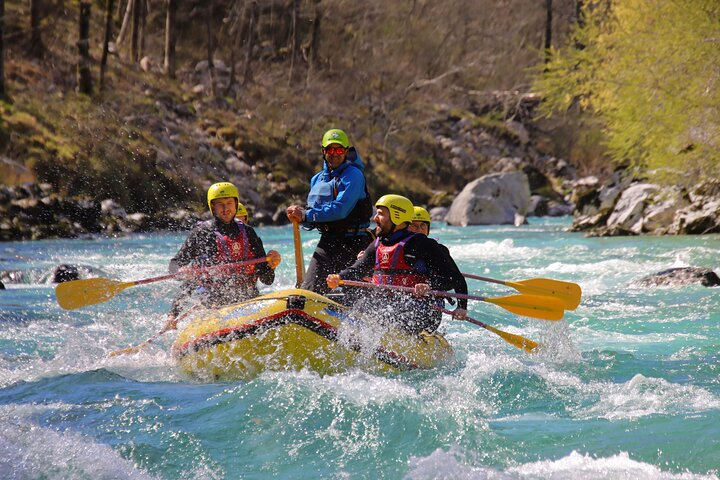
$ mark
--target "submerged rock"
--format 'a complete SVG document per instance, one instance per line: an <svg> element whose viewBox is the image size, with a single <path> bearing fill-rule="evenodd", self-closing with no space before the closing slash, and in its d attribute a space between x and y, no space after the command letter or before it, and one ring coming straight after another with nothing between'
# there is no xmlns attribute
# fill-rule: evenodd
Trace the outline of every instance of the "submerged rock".
<svg viewBox="0 0 720 480"><path fill-rule="evenodd" d="M643 278L634 283L637 285L646 287L657 286L673 286L694 284L698 283L707 287L720 286L720 277L712 270L707 268L687 267L680 268L671 268Z"/></svg>

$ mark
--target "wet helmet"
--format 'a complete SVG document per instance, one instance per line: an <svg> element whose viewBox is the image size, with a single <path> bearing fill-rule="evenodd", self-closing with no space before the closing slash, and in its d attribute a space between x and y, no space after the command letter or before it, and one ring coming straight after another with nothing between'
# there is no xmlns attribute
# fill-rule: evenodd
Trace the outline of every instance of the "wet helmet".
<svg viewBox="0 0 720 480"><path fill-rule="evenodd" d="M208 206L212 214L212 201L216 199L223 198L235 198L238 204L240 204L239 198L239 194L237 189L232 183L228 182L222 182L213 184L208 190L207 195L207 200Z"/></svg>
<svg viewBox="0 0 720 480"><path fill-rule="evenodd" d="M347 149L350 145L348 136L343 130L337 129L329 129L323 136L321 146L322 144L323 149L332 144L338 144Z"/></svg>
<svg viewBox="0 0 720 480"><path fill-rule="evenodd" d="M392 223L395 225L399 225L406 222L411 223L413 219L414 209L412 202L408 198L394 194L389 194L381 197L375 204L376 207L385 207L389 210Z"/></svg>

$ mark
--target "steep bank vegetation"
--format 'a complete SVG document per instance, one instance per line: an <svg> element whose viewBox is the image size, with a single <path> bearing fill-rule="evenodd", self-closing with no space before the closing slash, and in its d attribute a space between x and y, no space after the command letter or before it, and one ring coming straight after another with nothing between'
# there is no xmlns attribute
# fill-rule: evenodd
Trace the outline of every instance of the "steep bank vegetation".
<svg viewBox="0 0 720 480"><path fill-rule="evenodd" d="M176 68L173 76L164 66L166 2L152 0L136 4L116 0L111 14L112 39L117 39L124 23L124 40L111 46L102 92L98 82L105 30L104 1L92 2L88 43L93 83L90 94L76 93L80 2L48 1L32 16L34 2L6 2L5 31L7 101L3 101L0 143L3 184L34 180L50 183L60 194L82 194L96 200L113 197L130 211L152 211L181 204L202 208L204 187L215 181L228 178L244 187L250 208L272 212L292 199L305 196L309 176L320 166L318 142L323 130L336 126L347 129L367 162L370 184L375 192L399 191L422 201L452 193L478 175L490 171L505 147L485 146L487 151L470 151L476 167L463 170L451 167L450 154L439 139L451 124L470 123L493 138L512 139L518 135L506 122L518 118L518 95L498 95L496 91L528 91L530 83L527 69L540 61L547 37L547 4L522 0L502 2L459 0L448 1L354 2L347 0L301 1L182 1L176 13ZM573 133L537 129L532 140L544 155L561 154L577 161L600 156L579 150ZM550 37L562 40L574 21L576 1L554 1ZM134 23L135 5L148 7Z"/></svg>
<svg viewBox="0 0 720 480"><path fill-rule="evenodd" d="M692 186L703 180L720 177L720 91L718 84L720 69L720 6L716 1L701 0L655 1L651 0L625 0L621 2L589 1L566 46L552 51L552 61L546 65L535 86L544 95L546 112L582 111L583 118L599 124L603 130L602 142L615 162L633 166L639 174L664 183Z"/></svg>

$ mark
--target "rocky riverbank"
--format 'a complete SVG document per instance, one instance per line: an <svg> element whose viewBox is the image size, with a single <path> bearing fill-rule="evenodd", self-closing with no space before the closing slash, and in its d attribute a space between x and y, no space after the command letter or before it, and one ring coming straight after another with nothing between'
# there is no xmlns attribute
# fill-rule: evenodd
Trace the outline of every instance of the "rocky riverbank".
<svg viewBox="0 0 720 480"><path fill-rule="evenodd" d="M0 186L0 241L21 240L35 240L49 238L71 238L89 235L102 235L111 236L137 232L169 230L181 230L189 228L199 217L191 212L181 209L158 213L154 215L136 212L128 213L112 199L99 201L78 197L62 197L55 193L50 184L25 183L17 186Z"/></svg>

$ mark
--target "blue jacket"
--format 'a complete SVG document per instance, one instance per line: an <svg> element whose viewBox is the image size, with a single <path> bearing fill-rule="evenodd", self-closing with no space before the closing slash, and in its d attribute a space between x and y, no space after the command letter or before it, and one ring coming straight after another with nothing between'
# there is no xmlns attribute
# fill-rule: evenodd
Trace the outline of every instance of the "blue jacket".
<svg viewBox="0 0 720 480"><path fill-rule="evenodd" d="M330 170L326 162L322 171L314 175L310 182L310 190L307 200L306 218L303 225L312 228L314 224L340 221L346 219L351 213L359 201L366 198L366 182L363 174L364 168L362 160L355 151L351 150L355 155L348 154L348 159L335 170ZM369 219L357 226L361 228L369 227Z"/></svg>

